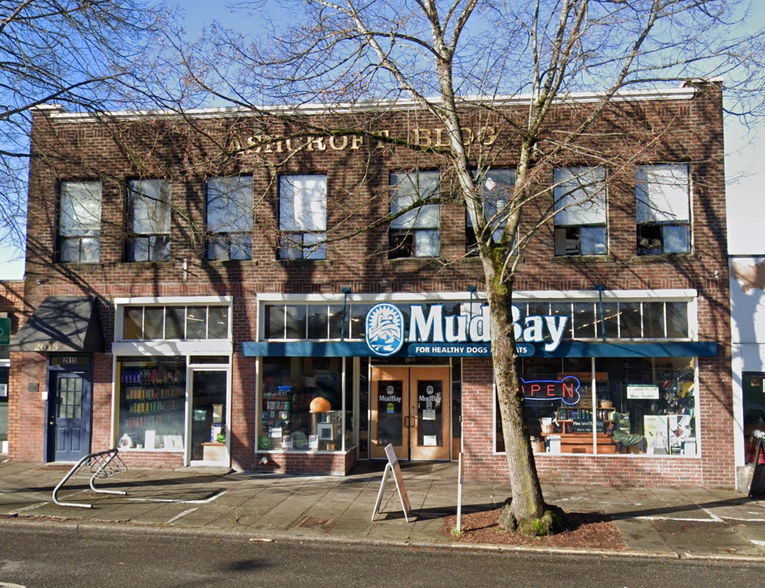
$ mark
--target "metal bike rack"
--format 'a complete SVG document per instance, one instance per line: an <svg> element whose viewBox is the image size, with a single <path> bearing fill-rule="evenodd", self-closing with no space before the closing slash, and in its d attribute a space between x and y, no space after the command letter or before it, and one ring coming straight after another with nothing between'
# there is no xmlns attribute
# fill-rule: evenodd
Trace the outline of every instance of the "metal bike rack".
<svg viewBox="0 0 765 588"><path fill-rule="evenodd" d="M101 478L105 479L113 477L127 471L127 467L118 455L118 447L108 450L92 453L80 459L69 471L53 490L52 497L55 504L62 506L68 506L84 508L92 508L91 504L64 502L59 501L57 494L70 478L76 475L89 476L89 486L94 492L106 494L127 495L126 491L97 489L94 485L96 478Z"/></svg>

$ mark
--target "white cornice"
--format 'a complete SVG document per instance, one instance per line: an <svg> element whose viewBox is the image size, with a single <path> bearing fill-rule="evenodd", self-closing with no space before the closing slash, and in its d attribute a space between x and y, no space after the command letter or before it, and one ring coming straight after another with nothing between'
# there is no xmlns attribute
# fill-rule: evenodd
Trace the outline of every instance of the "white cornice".
<svg viewBox="0 0 765 588"><path fill-rule="evenodd" d="M307 104L296 106L255 106L251 108L237 107L201 108L184 111L164 109L152 110L130 110L106 112L101 115L93 113L80 113L66 112L60 105L44 105L36 108L55 120L62 121L95 120L100 116L119 119L170 118L225 118L254 116L260 114L305 116L314 115L378 112L383 109L399 111L417 110L421 108L418 103L412 100L399 100L395 101L362 101L354 103L339 103L334 105L314 104ZM625 90L614 95L610 100L617 102L691 100L699 90L691 85L685 84L681 87L647 90ZM493 106L514 106L528 104L534 97L530 94L520 94L513 96L499 96L491 97L469 96L459 98L459 102L465 104L489 103ZM603 99L606 94L593 92L578 92L563 96L556 100L557 104L576 103L594 103ZM433 103L439 103L441 99L429 99Z"/></svg>

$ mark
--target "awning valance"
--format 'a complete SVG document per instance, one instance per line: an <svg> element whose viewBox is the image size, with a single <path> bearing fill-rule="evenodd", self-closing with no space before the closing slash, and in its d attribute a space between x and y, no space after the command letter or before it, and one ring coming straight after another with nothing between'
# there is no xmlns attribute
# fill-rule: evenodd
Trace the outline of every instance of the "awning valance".
<svg viewBox="0 0 765 588"><path fill-rule="evenodd" d="M48 296L17 333L12 337L10 348L11 352L26 351L75 353L80 352L97 352L103 350L103 335L95 298L88 296Z"/></svg>
<svg viewBox="0 0 765 588"><path fill-rule="evenodd" d="M540 345L530 357L715 357L718 353L718 346L716 342L673 341L661 342L618 342L563 342L554 352L546 352ZM290 342L243 342L243 355L269 357L375 357L364 341L324 342L292 341ZM424 356L478 357L491 355L491 348L489 344L414 344L405 344L401 351L392 357L401 358Z"/></svg>

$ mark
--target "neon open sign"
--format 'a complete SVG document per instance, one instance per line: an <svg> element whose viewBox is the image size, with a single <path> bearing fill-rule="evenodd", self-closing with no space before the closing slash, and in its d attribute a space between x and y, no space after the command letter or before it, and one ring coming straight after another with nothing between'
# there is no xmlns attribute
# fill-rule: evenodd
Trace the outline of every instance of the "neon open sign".
<svg viewBox="0 0 765 588"><path fill-rule="evenodd" d="M581 383L576 376L566 376L559 380L525 380L521 377L521 385L525 399L534 401L543 400L547 401L560 400L565 404L570 405L576 405L582 397L579 391Z"/></svg>

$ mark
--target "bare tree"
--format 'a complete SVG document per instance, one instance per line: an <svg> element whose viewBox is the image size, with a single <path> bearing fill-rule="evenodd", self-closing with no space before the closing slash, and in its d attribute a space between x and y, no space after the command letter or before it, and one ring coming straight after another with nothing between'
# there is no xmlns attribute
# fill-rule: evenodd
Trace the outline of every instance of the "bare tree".
<svg viewBox="0 0 765 588"><path fill-rule="evenodd" d="M206 92L214 102L240 106L299 128L300 118L264 108L320 102L330 113L336 105L354 106L363 101L380 101L378 111L397 108L404 99L441 123L445 138L439 149L416 138L408 147L440 152L448 164L457 188L453 192L467 209L483 271L491 319L493 370L500 408L513 497L503 516L503 526L533 533L550 533L555 518L543 497L524 420L524 399L520 385L512 313L513 279L532 236L562 210L542 203L553 187L539 187L538 170L577 151L579 143L603 119L622 92L701 78L727 76L729 101L738 113L755 114L762 111L762 31L751 37L736 36L736 25L747 18L746 3L727 0L474 0L334 1L279 2L273 7L267 0L234 4L257 22L251 35L214 25L197 45L179 45L187 71L187 92ZM514 189L489 204L481 195L481 181L497 151L476 152L464 130L469 117L496 117L517 139L503 147L515 149L517 164ZM550 134L552 110L576 91L594 91L590 104L576 111L563 132ZM501 106L508 97L526 96L523 116L508 114ZM585 188L590 179L586 173L574 178L589 200L598 190ZM303 127L304 135L340 131ZM344 131L369 135L369 126ZM412 207L428 204L417 200Z"/></svg>
<svg viewBox="0 0 765 588"><path fill-rule="evenodd" d="M30 151L29 139L30 109L45 104L59 104L72 111L97 111L144 104L134 82L138 72L148 68L156 51L150 40L161 24L162 11L156 6L142 0L0 0L0 156L0 239L20 249L23 243L26 194L26 180Z"/></svg>

